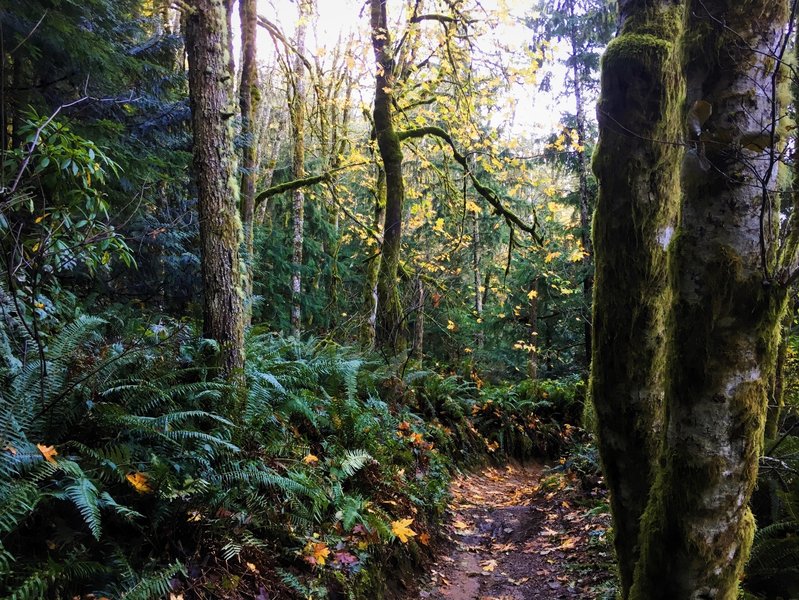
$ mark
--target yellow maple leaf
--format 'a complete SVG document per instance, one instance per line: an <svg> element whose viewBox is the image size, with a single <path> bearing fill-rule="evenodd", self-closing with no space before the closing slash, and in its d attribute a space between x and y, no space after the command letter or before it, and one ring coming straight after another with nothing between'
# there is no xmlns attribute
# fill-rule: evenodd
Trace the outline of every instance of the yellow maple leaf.
<svg viewBox="0 0 799 600"><path fill-rule="evenodd" d="M448 320L447 327L446 325L447 330L451 331L455 331L457 329L457 325L453 322L454 321Z"/></svg>
<svg viewBox="0 0 799 600"><path fill-rule="evenodd" d="M51 463L56 464L56 461L54 457L58 454L54 446L48 446L41 444L37 444L37 448L46 460Z"/></svg>
<svg viewBox="0 0 799 600"><path fill-rule="evenodd" d="M310 465L314 465L319 461L318 457L310 453L304 457L303 462L306 464Z"/></svg>
<svg viewBox="0 0 799 600"><path fill-rule="evenodd" d="M407 543L411 537L418 535L409 527L413 523L413 519L409 518L407 519L402 519L392 522L391 526L393 534L403 543Z"/></svg>
<svg viewBox="0 0 799 600"><path fill-rule="evenodd" d="M560 256L562 252L550 252L545 258L545 263L549 263Z"/></svg>
<svg viewBox="0 0 799 600"><path fill-rule="evenodd" d="M311 545L311 556L315 559L316 563L321 566L325 564L326 560L330 553L329 549L324 542L316 542Z"/></svg>
<svg viewBox="0 0 799 600"><path fill-rule="evenodd" d="M126 478L136 491L142 494L153 492L149 484L149 480L146 474L137 471L126 474Z"/></svg>
<svg viewBox="0 0 799 600"><path fill-rule="evenodd" d="M534 289L527 294L527 297L531 300L538 297L538 291Z"/></svg>

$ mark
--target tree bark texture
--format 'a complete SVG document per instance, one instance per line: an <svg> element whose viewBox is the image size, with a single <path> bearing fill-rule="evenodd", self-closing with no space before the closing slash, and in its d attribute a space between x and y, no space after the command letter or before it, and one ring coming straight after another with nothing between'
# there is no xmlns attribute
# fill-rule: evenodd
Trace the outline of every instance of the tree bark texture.
<svg viewBox="0 0 799 600"><path fill-rule="evenodd" d="M770 159L770 148L754 150L735 142L752 132L773 131L777 89L771 89L777 64L773 57L780 44L788 12L787 1L759 0L732 3L727 0L694 0L689 3L686 43L687 107L701 100L714 108L703 135L705 158L696 150L685 152L682 182L683 201L681 231L674 245L676 304L667 396L668 417L662 466L658 473L643 523L643 548L632 596L637 599L702 598L733 600L738 597L738 583L751 547L755 525L748 503L756 481L767 404L768 374L773 365L785 301L784 288L765 284L763 256L769 251L761 247L762 181L776 181L777 162ZM775 231L765 231L764 240L775 239Z"/></svg>
<svg viewBox="0 0 799 600"><path fill-rule="evenodd" d="M776 280L776 219L768 220L768 211L779 214L774 188L777 166L774 131L780 116L778 87L782 84L775 55L784 44L788 0L712 0L660 1L628 0L620 2L621 35L608 46L603 62L600 139L594 166L601 185L595 221L596 275L592 383L603 463L611 492L623 597L635 600L734 600L756 526L747 505L755 484L762 443L770 372L774 365L787 289ZM705 114L697 121L697 107Z"/></svg>
<svg viewBox="0 0 799 600"><path fill-rule="evenodd" d="M373 49L377 66L375 95L373 115L376 138L386 177L386 201L380 269L378 277L378 309L376 327L376 344L387 352L396 352L404 348L406 336L399 293L398 276L401 249L402 215L404 200L404 186L402 174L403 158L400 141L394 128L392 108L395 66L387 22L386 0L370 0L371 32Z"/></svg>
<svg viewBox="0 0 799 600"><path fill-rule="evenodd" d="M239 102L241 114L241 137L243 141L241 164L241 189L240 208L244 239L245 297L245 324L249 325L252 313L254 242L253 228L254 224L256 184L258 161L258 141L256 131L256 119L260 97L256 57L257 19L257 11L256 0L239 0L239 8L241 27L242 58L239 93Z"/></svg>
<svg viewBox="0 0 799 600"><path fill-rule="evenodd" d="M194 139L194 165L198 189L200 226L201 266L204 289L204 336L218 342L221 350L220 365L223 375L233 377L242 370L244 361L244 312L239 247L243 236L238 211L239 188L237 178L231 118L236 112L230 93L232 76L228 51L229 33L226 16L226 3L222 0L196 0L187 19L186 48L189 64L189 83Z"/></svg>
<svg viewBox="0 0 799 600"><path fill-rule="evenodd" d="M682 130L681 111L684 94L679 41L682 34L684 4L670 0L648 1L620 1L621 34L609 44L603 59L601 99L598 108L600 136L593 166L601 185L594 220L595 275L591 393L597 416L600 453L610 492L622 596L626 597L631 586L638 554L639 520L644 511L651 482L661 423L665 381L667 315L671 301L667 249L677 227L681 149L662 140L677 140Z"/></svg>

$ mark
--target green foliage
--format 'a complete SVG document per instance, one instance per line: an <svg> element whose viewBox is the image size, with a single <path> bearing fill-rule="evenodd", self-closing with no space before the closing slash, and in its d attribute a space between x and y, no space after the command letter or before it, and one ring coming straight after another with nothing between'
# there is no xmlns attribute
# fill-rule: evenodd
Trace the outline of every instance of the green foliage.
<svg viewBox="0 0 799 600"><path fill-rule="evenodd" d="M555 456L571 441L581 413L585 385L578 378L567 380L526 380L513 387L496 387L487 389L483 401L473 408L475 426L495 448L500 449L503 454L523 459L533 456Z"/></svg>

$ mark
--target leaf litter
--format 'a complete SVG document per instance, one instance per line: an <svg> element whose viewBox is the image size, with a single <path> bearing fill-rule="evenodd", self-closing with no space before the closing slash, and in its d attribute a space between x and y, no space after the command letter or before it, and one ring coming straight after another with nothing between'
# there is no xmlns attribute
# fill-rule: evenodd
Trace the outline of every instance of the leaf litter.
<svg viewBox="0 0 799 600"><path fill-rule="evenodd" d="M414 598L429 600L540 600L613 598L612 549L607 534L611 519L606 511L595 509L607 501L602 488L586 491L569 474L549 472L542 464L514 465L486 468L481 472L464 475L452 481L448 549L439 557L429 574L429 581Z"/></svg>

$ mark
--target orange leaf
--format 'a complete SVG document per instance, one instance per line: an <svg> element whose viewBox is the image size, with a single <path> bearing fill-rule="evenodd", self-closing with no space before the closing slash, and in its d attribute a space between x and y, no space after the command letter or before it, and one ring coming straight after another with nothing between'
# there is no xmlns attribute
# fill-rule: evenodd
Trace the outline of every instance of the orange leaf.
<svg viewBox="0 0 799 600"><path fill-rule="evenodd" d="M48 446L41 444L37 444L37 447L40 452L47 461L54 464L57 464L54 457L58 454L54 447L55 446Z"/></svg>
<svg viewBox="0 0 799 600"><path fill-rule="evenodd" d="M429 533L425 532L422 533L418 535L418 541L422 544L426 546L428 546L430 541L430 537Z"/></svg>
<svg viewBox="0 0 799 600"><path fill-rule="evenodd" d="M142 494L153 492L151 487L150 487L148 478L146 474L139 472L132 472L126 475L126 478L136 491Z"/></svg>
<svg viewBox="0 0 799 600"><path fill-rule="evenodd" d="M318 457L310 453L304 457L303 462L306 464L310 465L314 465L319 461Z"/></svg>
<svg viewBox="0 0 799 600"><path fill-rule="evenodd" d="M321 566L325 564L326 560L330 553L329 549L324 542L316 542L309 545L311 553L310 558L313 558L315 564Z"/></svg>

